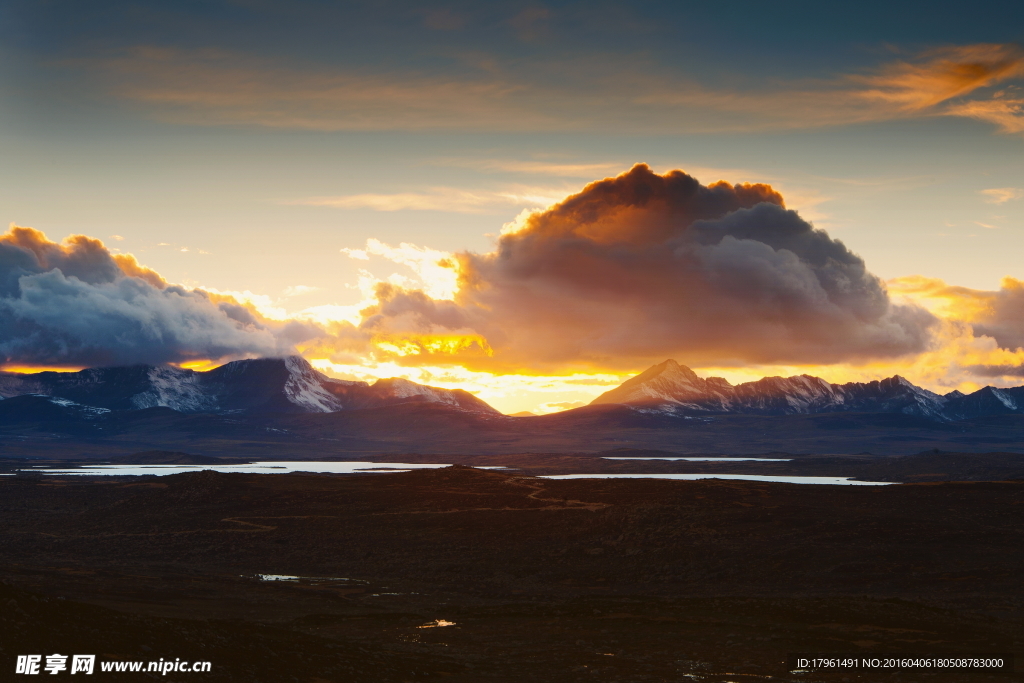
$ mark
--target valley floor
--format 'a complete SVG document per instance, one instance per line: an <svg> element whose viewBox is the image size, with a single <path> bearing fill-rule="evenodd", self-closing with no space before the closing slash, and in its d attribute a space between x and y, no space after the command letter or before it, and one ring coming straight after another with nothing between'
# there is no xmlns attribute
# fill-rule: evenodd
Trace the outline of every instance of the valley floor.
<svg viewBox="0 0 1024 683"><path fill-rule="evenodd" d="M788 652L1018 653L1024 648L1024 481L937 482L894 486L811 486L732 481L544 480L518 473L456 467L398 474L355 476L190 473L157 478L0 477L0 663L11 672L17 654L94 653L101 660L207 660L214 666L210 674L167 674L166 681L502 681L988 681L989 674L790 673ZM150 680L145 675L116 674L110 680Z"/></svg>

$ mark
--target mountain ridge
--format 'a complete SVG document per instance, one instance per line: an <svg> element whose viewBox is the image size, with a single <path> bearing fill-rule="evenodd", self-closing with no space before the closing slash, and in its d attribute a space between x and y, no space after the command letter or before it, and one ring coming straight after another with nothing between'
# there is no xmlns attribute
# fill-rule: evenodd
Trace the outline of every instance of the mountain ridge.
<svg viewBox="0 0 1024 683"><path fill-rule="evenodd" d="M957 391L940 395L917 386L899 375L875 381L834 384L816 376L768 377L735 385L720 377L701 378L688 367L669 359L646 370L594 399L589 405L620 404L643 410L686 417L717 414L750 414L773 415L843 412L877 412L916 415L942 421L948 421L999 414L1024 413L1024 387L1001 389L989 386L967 395Z"/></svg>
<svg viewBox="0 0 1024 683"><path fill-rule="evenodd" d="M16 409L20 413L32 405L48 413L56 409L90 420L104 411L137 411L152 408L168 408L184 414L281 413L330 413L421 402L448 409L497 417L503 414L465 390L431 387L400 378L380 379L373 383L329 378L298 356L234 361L204 372L169 366L138 365L87 369L72 373L44 372L25 374L0 372L0 399L28 396L40 397ZM636 413L669 418L688 418L717 415L783 415L852 412L900 414L947 422L997 415L1024 414L1024 387L998 388L989 386L967 395L955 390L942 396L917 386L899 375L875 381L834 384L815 376L768 377L735 385L720 377L701 377L688 367L668 358L595 398L588 406L564 412L585 411L601 405L623 405ZM512 419L541 417L517 414Z"/></svg>
<svg viewBox="0 0 1024 683"><path fill-rule="evenodd" d="M494 414L500 413L465 390L431 387L400 378L382 379L372 383L328 378L299 356L234 361L204 372L168 366L137 365L87 369L72 373L45 372L26 374L0 372L0 398L34 395L47 397L52 401L66 401L103 410L139 410L164 406L183 413L281 412L320 413L385 406L418 401L442 404L456 410Z"/></svg>

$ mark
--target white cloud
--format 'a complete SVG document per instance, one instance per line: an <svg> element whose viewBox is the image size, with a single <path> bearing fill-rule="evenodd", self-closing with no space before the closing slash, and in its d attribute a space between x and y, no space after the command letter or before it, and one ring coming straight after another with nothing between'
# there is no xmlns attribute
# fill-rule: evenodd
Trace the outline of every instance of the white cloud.
<svg viewBox="0 0 1024 683"><path fill-rule="evenodd" d="M301 285L287 286L283 291L282 296L287 298L288 297L300 296L318 291L320 287Z"/></svg>

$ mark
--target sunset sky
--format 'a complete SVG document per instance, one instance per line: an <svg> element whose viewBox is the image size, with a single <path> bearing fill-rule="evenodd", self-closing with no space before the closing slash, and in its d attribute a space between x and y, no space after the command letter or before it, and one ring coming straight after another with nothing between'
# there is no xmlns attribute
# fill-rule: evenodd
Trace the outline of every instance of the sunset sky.
<svg viewBox="0 0 1024 683"><path fill-rule="evenodd" d="M289 1L67 3L9 0L0 4L0 216L11 228L0 240L0 363L10 370L169 362L202 369L228 360L299 352L327 374L352 380L399 376L435 386L466 388L504 412L549 412L579 405L665 357L735 382L808 372L836 382L900 375L936 392L1024 384L1024 4L994 1L973 12L960 3L820 3L322 2Z"/></svg>

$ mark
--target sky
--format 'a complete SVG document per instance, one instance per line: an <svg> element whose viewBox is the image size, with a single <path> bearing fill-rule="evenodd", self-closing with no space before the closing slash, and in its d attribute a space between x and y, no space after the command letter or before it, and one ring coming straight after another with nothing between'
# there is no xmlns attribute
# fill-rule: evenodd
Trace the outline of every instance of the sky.
<svg viewBox="0 0 1024 683"><path fill-rule="evenodd" d="M5 0L0 3L0 216L10 228L0 239L0 364L13 371L135 363L171 363L201 369L239 358L300 353L328 375L352 380L399 376L435 386L466 388L504 412L549 412L575 407L666 357L737 383L768 375L815 374L831 381L863 381L899 374L936 392L1024 384L1024 8L1018 2L993 2L967 13L961 3L823 3L379 2L59 2Z"/></svg>

